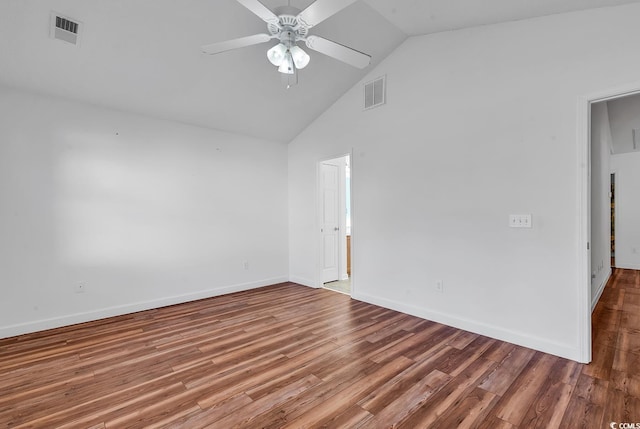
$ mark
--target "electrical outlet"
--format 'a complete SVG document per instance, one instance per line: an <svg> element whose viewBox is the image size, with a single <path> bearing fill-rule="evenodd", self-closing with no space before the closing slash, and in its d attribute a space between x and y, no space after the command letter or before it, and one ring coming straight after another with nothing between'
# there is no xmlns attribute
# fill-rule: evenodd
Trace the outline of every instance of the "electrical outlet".
<svg viewBox="0 0 640 429"><path fill-rule="evenodd" d="M242 265L243 265L243 269L245 270L249 270L249 262L245 260Z"/></svg>
<svg viewBox="0 0 640 429"><path fill-rule="evenodd" d="M75 287L74 289L75 293L84 293L86 290L86 284L84 283L78 283Z"/></svg>
<svg viewBox="0 0 640 429"><path fill-rule="evenodd" d="M509 215L509 226L512 228L532 228L532 214L517 215Z"/></svg>
<svg viewBox="0 0 640 429"><path fill-rule="evenodd" d="M444 291L443 285L443 281L441 280L437 280L435 284L435 290L440 293L443 293Z"/></svg>

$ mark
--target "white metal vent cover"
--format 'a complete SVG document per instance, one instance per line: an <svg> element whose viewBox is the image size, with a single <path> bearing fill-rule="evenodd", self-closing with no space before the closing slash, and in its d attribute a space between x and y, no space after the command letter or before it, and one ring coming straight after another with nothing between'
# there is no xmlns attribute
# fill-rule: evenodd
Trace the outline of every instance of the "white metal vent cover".
<svg viewBox="0 0 640 429"><path fill-rule="evenodd" d="M82 23L76 20L52 11L51 13L50 36L51 38L61 40L75 45L79 45L82 26Z"/></svg>
<svg viewBox="0 0 640 429"><path fill-rule="evenodd" d="M364 84L364 110L370 109L376 107L383 105L386 101L386 75L385 75Z"/></svg>

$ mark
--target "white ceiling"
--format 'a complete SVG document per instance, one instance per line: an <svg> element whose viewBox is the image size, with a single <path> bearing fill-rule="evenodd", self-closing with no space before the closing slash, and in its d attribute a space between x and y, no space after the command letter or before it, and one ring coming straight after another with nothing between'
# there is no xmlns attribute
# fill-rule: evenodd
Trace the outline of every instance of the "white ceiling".
<svg viewBox="0 0 640 429"><path fill-rule="evenodd" d="M313 33L373 55L372 65L363 71L309 50L312 59L308 67L301 71L299 85L288 90L282 85L280 75L265 57L269 43L211 56L200 53L200 45L265 32L266 26L262 21L234 0L0 0L0 83L119 109L282 142L290 141L401 43L407 36L526 18L574 10L636 2L640 0L359 0L312 29ZM81 44L78 48L49 38L49 19L52 10L85 23ZM313 0L291 0L292 5L301 9L311 4ZM271 9L284 4L286 0L262 0Z"/></svg>
<svg viewBox="0 0 640 429"><path fill-rule="evenodd" d="M470 27L531 18L555 14L601 7L613 6L638 2L637 0L479 0L363 0L406 34L412 36Z"/></svg>

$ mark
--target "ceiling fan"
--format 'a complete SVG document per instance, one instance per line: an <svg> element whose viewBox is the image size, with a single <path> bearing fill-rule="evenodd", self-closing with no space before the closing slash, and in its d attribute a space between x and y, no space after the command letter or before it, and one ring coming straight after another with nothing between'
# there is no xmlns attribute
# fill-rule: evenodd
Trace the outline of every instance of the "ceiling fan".
<svg viewBox="0 0 640 429"><path fill-rule="evenodd" d="M284 6L276 9L275 13L270 10L258 0L236 0L242 5L266 22L269 34L264 33L206 45L201 48L203 52L209 54L216 54L227 51L268 42L276 38L280 42L267 51L267 58L281 73L295 77L297 83L297 71L307 66L311 57L297 44L303 41L308 48L334 58L358 68L364 68L369 65L371 59L369 55L319 36L309 35L309 29L330 17L357 0L317 0L302 11L294 7Z"/></svg>

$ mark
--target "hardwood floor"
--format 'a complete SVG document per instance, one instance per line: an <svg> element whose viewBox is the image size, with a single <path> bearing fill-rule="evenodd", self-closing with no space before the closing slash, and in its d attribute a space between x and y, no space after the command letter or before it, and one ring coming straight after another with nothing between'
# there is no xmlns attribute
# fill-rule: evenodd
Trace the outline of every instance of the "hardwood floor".
<svg viewBox="0 0 640 429"><path fill-rule="evenodd" d="M344 294L285 284L64 328L0 340L0 427L77 428L130 428L139 427L216 428L387 427L410 428L608 428L610 422L640 422L640 271L616 270L594 314L594 362L588 366L353 300Z"/></svg>

